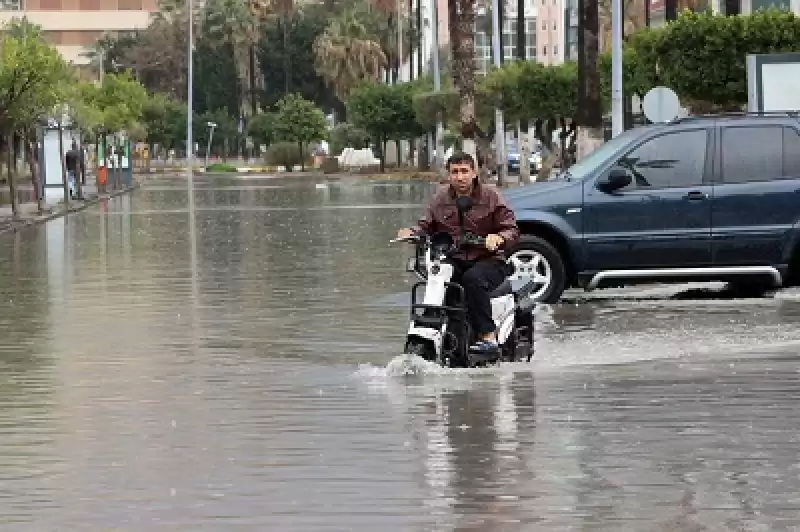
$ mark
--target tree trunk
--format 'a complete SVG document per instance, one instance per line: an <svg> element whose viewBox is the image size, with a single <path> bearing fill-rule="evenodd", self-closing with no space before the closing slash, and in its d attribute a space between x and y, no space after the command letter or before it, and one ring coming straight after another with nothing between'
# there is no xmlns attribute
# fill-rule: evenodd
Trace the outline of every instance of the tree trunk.
<svg viewBox="0 0 800 532"><path fill-rule="evenodd" d="M301 171L305 172L305 164L306 160L305 157L304 146L302 142L298 143L300 153L301 163Z"/></svg>
<svg viewBox="0 0 800 532"><path fill-rule="evenodd" d="M602 113L600 80L597 60L598 54L598 0L579 0L579 23L578 44L579 53L578 62L579 77L578 98L578 122L580 126L593 129L602 127Z"/></svg>
<svg viewBox="0 0 800 532"><path fill-rule="evenodd" d="M379 158L380 164L379 169L382 174L385 170L385 163L386 145L386 141L384 135L380 135L379 138L380 154Z"/></svg>
<svg viewBox="0 0 800 532"><path fill-rule="evenodd" d="M83 191L83 186L82 182L85 171L85 166L86 162L84 158L83 151L83 133L79 131L79 141L78 145L80 158L78 168L76 172L76 180L75 184L76 190L76 197L81 200L85 199L84 198Z"/></svg>
<svg viewBox="0 0 800 532"><path fill-rule="evenodd" d="M476 163L481 163L479 168L478 175L481 182L487 182L491 174L491 169L494 162L494 154L492 149L491 151L491 143L492 137L487 135L488 136L478 136L476 143L476 150L479 157L476 158Z"/></svg>
<svg viewBox="0 0 800 532"><path fill-rule="evenodd" d="M9 188L13 219L18 219L20 214L19 209L19 201L14 174L14 169L15 165L13 159L14 155L13 142L13 134L7 136L7 143L6 147L7 159L7 180Z"/></svg>
<svg viewBox="0 0 800 532"><path fill-rule="evenodd" d="M577 159L581 160L603 142L601 92L597 59L598 55L598 37L599 25L598 0L579 0L578 66L579 76L577 120L579 127L577 137Z"/></svg>
<svg viewBox="0 0 800 532"><path fill-rule="evenodd" d="M450 28L453 58L452 65L453 82L459 94L460 100L460 108L461 134L463 141L463 150L476 158L476 150L475 139L477 126L475 112L475 81L474 34L473 30L475 19L474 0L456 0L449 3Z"/></svg>
<svg viewBox="0 0 800 532"><path fill-rule="evenodd" d="M254 117L258 112L258 101L257 94L258 92L256 84L256 61L255 44L251 43L249 47L249 56L250 92L251 110Z"/></svg>
<svg viewBox="0 0 800 532"><path fill-rule="evenodd" d="M285 87L285 93L289 95L290 83L290 58L288 52L288 14L284 12L282 19L283 47Z"/></svg>
<svg viewBox="0 0 800 532"><path fill-rule="evenodd" d="M540 141L543 145L541 166L537 175L535 181L545 181L549 180L552 169L558 157L556 146L552 143L552 133L555 125L553 120L543 120L537 119L534 124L534 137Z"/></svg>
<svg viewBox="0 0 800 532"><path fill-rule="evenodd" d="M44 203L43 192L40 183L40 178L34 150L34 142L26 135L25 141L27 158L30 170L32 186L33 186L37 200L37 205L38 213L42 214L44 210Z"/></svg>

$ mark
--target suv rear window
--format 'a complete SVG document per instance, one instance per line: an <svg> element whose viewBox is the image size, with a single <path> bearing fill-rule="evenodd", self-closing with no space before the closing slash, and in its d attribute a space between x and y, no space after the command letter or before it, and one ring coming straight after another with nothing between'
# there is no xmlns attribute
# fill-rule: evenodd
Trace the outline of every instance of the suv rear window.
<svg viewBox="0 0 800 532"><path fill-rule="evenodd" d="M723 127L721 131L722 161L722 174L724 183L731 184L753 182L761 182L796 177L800 177L800 137L794 129L779 125L766 125L764 126L739 126Z"/></svg>
<svg viewBox="0 0 800 532"><path fill-rule="evenodd" d="M783 172L784 176L791 178L800 178L800 135L795 129L785 126L783 138L783 157L784 163Z"/></svg>

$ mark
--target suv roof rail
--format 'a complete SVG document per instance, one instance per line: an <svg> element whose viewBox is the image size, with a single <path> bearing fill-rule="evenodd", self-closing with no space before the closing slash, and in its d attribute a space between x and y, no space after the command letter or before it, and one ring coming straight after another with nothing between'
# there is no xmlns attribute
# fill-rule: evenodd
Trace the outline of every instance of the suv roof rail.
<svg viewBox="0 0 800 532"><path fill-rule="evenodd" d="M712 114L707 114L691 115L684 117L679 117L668 123L676 124L675 123L687 122L698 119L729 118L741 117L743 118L756 116L775 117L785 117L800 118L800 111L789 110L785 111L758 111L724 112Z"/></svg>

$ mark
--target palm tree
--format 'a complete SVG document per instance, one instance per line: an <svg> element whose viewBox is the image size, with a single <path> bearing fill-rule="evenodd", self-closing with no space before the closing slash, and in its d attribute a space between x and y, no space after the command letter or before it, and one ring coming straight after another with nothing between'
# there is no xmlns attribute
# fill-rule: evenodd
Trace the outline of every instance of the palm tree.
<svg viewBox="0 0 800 532"><path fill-rule="evenodd" d="M476 156L475 138L478 129L476 118L475 91L475 80L476 68L474 50L475 0L451 0L448 5L449 26L452 55L452 75L454 85L460 96L460 109L461 133L464 151Z"/></svg>
<svg viewBox="0 0 800 532"><path fill-rule="evenodd" d="M346 7L339 17L334 18L324 32L314 42L315 68L319 74L332 89L340 100L345 101L353 88L364 79L380 79L382 70L388 66L387 56L379 41L370 29L358 7Z"/></svg>
<svg viewBox="0 0 800 532"><path fill-rule="evenodd" d="M250 9L253 19L256 23L254 36L250 50L251 71L254 79L257 66L255 47L261 34L260 30L261 24L272 19L278 20L282 29L284 50L288 49L288 30L290 21L295 11L295 5L294 0L249 0ZM285 92L289 93L290 65L290 58L288 54L284 54L284 68ZM253 87L253 91L263 89L264 78L263 73L258 76L258 88Z"/></svg>
<svg viewBox="0 0 800 532"><path fill-rule="evenodd" d="M256 114L258 109L255 82L257 78L253 56L253 49L259 38L259 27L256 15L251 8L250 0L208 0L205 5L203 22L205 26L202 30L214 35L218 35L227 41L233 52L237 73L243 92L241 99L241 113L245 114L246 102L250 101L252 114Z"/></svg>

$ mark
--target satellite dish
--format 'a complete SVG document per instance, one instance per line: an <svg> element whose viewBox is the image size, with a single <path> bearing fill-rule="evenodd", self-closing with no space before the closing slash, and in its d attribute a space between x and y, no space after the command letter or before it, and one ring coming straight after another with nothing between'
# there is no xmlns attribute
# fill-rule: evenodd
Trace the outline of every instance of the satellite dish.
<svg viewBox="0 0 800 532"><path fill-rule="evenodd" d="M644 97L642 104L642 109L646 117L650 122L657 123L662 123L671 121L678 117L681 112L681 108L679 99L676 93L670 88L659 86L651 89Z"/></svg>

